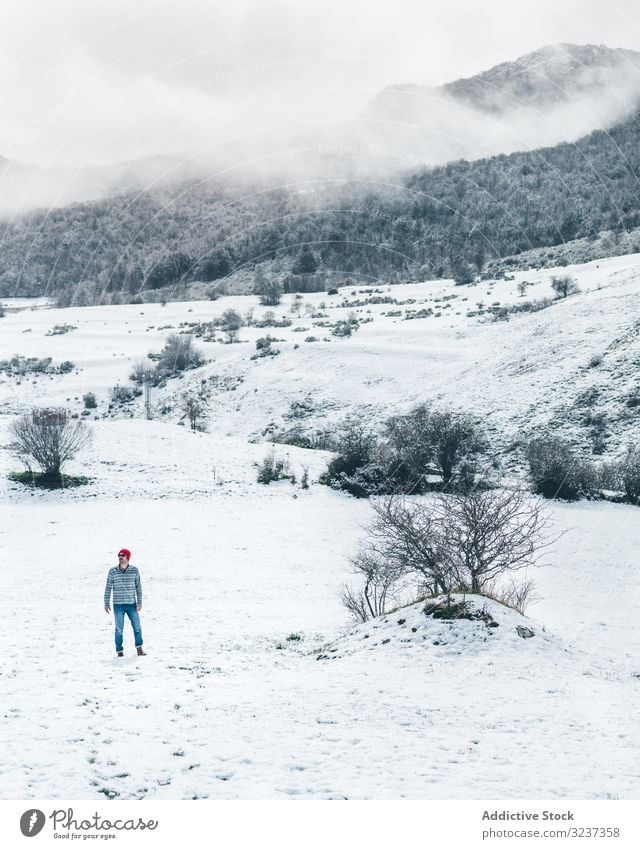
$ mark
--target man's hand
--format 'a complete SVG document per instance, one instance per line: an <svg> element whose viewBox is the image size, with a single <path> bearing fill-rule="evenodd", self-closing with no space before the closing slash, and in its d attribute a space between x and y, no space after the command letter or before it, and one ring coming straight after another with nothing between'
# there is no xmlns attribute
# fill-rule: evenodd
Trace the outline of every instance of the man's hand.
<svg viewBox="0 0 640 849"><path fill-rule="evenodd" d="M141 610L142 606L141 604L137 604L136 606L136 610L139 612Z"/></svg>
<svg viewBox="0 0 640 849"><path fill-rule="evenodd" d="M104 606L106 607L104 608L106 613L109 614L110 612L110 608L108 606Z"/></svg>

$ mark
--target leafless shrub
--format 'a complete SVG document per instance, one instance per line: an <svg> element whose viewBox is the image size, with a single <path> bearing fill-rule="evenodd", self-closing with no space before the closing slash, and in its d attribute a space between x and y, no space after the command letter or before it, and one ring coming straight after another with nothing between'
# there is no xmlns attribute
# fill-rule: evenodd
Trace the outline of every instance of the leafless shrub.
<svg viewBox="0 0 640 849"><path fill-rule="evenodd" d="M498 588L495 583L491 584L485 584L483 591L484 595L495 600L504 605L512 608L524 615L527 608L530 604L540 599L536 592L534 578L528 577L521 581L512 578L507 585Z"/></svg>
<svg viewBox="0 0 640 849"><path fill-rule="evenodd" d="M371 617L365 599L363 590L355 590L348 585L344 585L341 595L341 601L350 613L355 621L362 623L368 621Z"/></svg>
<svg viewBox="0 0 640 849"><path fill-rule="evenodd" d="M371 618L383 615L386 611L387 600L392 597L403 572L401 567L387 561L375 551L362 551L351 561L355 572L361 575L364 581L361 591L354 590L348 586L344 587L342 597L343 603L356 619L363 622Z"/></svg>
<svg viewBox="0 0 640 849"><path fill-rule="evenodd" d="M375 517L366 528L367 536L359 553L352 561L353 568L365 579L362 594L349 590L343 594L343 601L353 614L364 610L369 617L384 614L386 599L395 595L410 581L421 594L450 594L453 590L480 593L494 586L499 577L539 563L544 549L553 542L546 534L547 514L542 502L524 493L504 490L476 491L440 494L428 502L396 495L373 502ZM506 586L510 606L524 606L532 597L532 585L526 582Z"/></svg>
<svg viewBox="0 0 640 849"><path fill-rule="evenodd" d="M59 475L65 464L74 458L91 440L92 434L82 420L73 421L66 410L59 408L35 408L10 424L9 429L14 440L11 447L15 454L31 469L32 462L38 465L45 475Z"/></svg>

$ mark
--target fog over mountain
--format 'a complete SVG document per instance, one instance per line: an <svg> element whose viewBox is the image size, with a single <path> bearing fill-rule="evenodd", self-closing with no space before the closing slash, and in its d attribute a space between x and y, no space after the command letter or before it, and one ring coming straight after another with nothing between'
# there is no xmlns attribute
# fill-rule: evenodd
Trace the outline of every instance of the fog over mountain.
<svg viewBox="0 0 640 849"><path fill-rule="evenodd" d="M152 143L142 147L138 156L111 166L74 168L42 167L4 158L0 162L0 211L6 215L46 206L63 206L74 201L100 200L120 193L215 177L233 181L255 176L284 180L385 178L420 167L437 165L463 158L471 160L519 150L528 150L577 139L595 129L607 129L633 113L640 105L640 52L592 45L555 44L540 48L516 60L500 64L471 77L459 79L435 88L404 83L383 88L361 111L340 121L327 121L308 130L286 125L262 125L258 131L221 139L217 144L188 150L180 154L157 154Z"/></svg>
<svg viewBox="0 0 640 849"><path fill-rule="evenodd" d="M558 44L544 47L511 62L503 63L477 75L433 88L411 85L398 85L384 89L365 110L364 119L373 124L381 146L388 147L392 158L395 150L409 162L440 164L460 158L472 159L519 150L527 150L575 140L593 130L611 127L635 111L640 104L640 53L630 50L616 50L605 46Z"/></svg>

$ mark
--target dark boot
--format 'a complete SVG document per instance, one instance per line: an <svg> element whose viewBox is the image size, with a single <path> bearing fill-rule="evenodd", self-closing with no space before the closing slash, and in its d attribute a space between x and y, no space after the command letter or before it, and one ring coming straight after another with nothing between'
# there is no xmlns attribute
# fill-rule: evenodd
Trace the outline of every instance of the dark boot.
<svg viewBox="0 0 640 849"><path fill-rule="evenodd" d="M124 656L124 652L123 651L119 651L118 653L117 651L117 657L122 657Z"/></svg>
<svg viewBox="0 0 640 849"><path fill-rule="evenodd" d="M137 646L137 652L138 656L146 656L147 653L144 650L142 646Z"/></svg>

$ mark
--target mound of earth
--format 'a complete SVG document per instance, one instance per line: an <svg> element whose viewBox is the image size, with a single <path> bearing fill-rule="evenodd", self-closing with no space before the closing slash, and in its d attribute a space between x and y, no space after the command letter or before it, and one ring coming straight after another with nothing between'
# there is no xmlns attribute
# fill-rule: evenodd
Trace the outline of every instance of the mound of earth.
<svg viewBox="0 0 640 849"><path fill-rule="evenodd" d="M500 652L545 651L552 642L557 649L559 641L547 633L545 629L511 608L484 596L472 594L454 594L449 598L442 596L399 608L393 612L358 625L346 634L324 648L317 656L317 660L329 660L365 651L383 650L388 647L421 646L439 656L484 652L495 646Z"/></svg>

